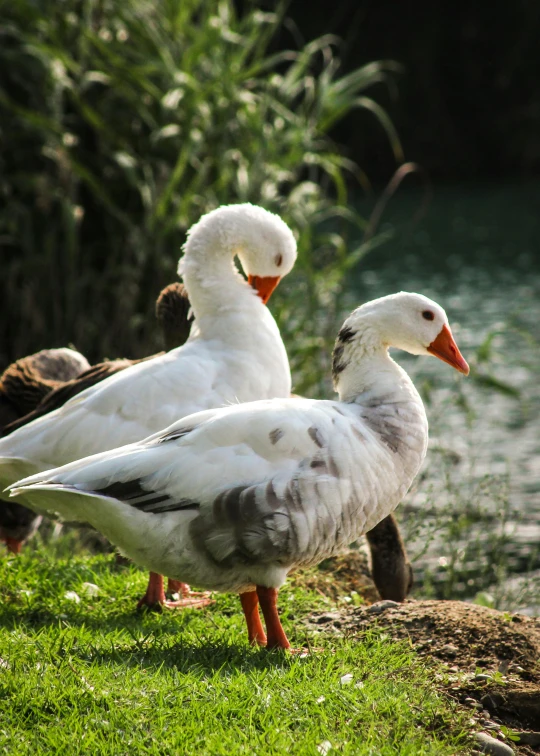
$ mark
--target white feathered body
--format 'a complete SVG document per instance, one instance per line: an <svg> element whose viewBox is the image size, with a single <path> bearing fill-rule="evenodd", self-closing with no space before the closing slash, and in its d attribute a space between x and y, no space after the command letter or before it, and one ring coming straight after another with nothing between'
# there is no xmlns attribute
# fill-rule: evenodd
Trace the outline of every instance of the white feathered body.
<svg viewBox="0 0 540 756"><path fill-rule="evenodd" d="M139 443L109 452L21 481L25 494L34 510L90 523L131 558L151 570L209 589L240 592L254 585L279 587L293 567L316 563L342 549L391 513L406 493L426 454L427 422L422 402L405 373L393 362L398 381L389 389L367 391L351 402L287 399L254 402L234 407L198 413Z"/></svg>
<svg viewBox="0 0 540 756"><path fill-rule="evenodd" d="M198 327L185 345L153 359L135 365L82 392L59 409L32 422L0 440L0 485L2 489L23 476L139 440L169 425L175 420L191 413L232 403L251 401L264 397L287 397L291 388L288 360L275 320L255 292L243 284L240 293L244 299L230 311L225 308L217 313L216 324L209 327L211 338L202 337Z"/></svg>
<svg viewBox="0 0 540 756"><path fill-rule="evenodd" d="M296 258L296 243L290 229L280 218L259 207L240 204L221 207L209 213L190 229L179 271L183 277L195 318L192 334L185 345L166 354L133 366L80 393L60 409L36 420L0 440L0 490L26 475L140 440L191 413L232 403L290 395L291 381L287 355L274 319L257 294L240 275L232 260L238 256L247 274L276 282L290 271Z"/></svg>

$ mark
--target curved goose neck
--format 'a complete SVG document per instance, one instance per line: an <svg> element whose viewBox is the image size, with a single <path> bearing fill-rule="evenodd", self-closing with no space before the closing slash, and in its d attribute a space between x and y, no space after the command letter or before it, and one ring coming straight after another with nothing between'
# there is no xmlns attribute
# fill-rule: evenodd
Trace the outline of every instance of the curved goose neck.
<svg viewBox="0 0 540 756"><path fill-rule="evenodd" d="M408 374L389 356L387 344L383 342L378 328L371 318L366 318L365 322L355 323L355 331L345 325L339 332L333 354L332 370L335 388L339 395L341 401L362 403L363 398L373 400L379 397L394 401L407 400L412 397L421 400Z"/></svg>
<svg viewBox="0 0 540 756"><path fill-rule="evenodd" d="M205 224L197 224L192 230L185 247L185 253L180 262L179 269L189 296L191 307L199 327L203 329L206 316L214 320L228 310L249 309L264 307L256 292L248 285L235 266L234 257L244 246L240 228L237 223L229 231L226 218L216 216L211 223L207 218ZM235 244L223 242L232 236L234 230Z"/></svg>
<svg viewBox="0 0 540 756"><path fill-rule="evenodd" d="M398 477L401 482L395 504L403 496L419 469L427 449L428 425L423 403L413 383L407 374L388 354L388 348L376 323L369 318L355 319L354 328L344 327L338 335L333 357L333 370L335 385L341 401L353 405L364 426L372 432L382 448L390 450L393 462L401 472Z"/></svg>

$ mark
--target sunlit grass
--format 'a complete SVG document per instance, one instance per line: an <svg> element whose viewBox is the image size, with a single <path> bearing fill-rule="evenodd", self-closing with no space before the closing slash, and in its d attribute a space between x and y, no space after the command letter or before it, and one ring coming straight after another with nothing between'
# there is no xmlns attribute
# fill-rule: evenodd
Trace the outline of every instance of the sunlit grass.
<svg viewBox="0 0 540 756"><path fill-rule="evenodd" d="M322 647L308 655L292 655L249 648L237 597L217 596L215 605L205 610L138 615L133 608L144 587L145 574L131 566L118 566L113 555L77 556L64 561L42 547L16 558L3 557L0 563L0 693L2 700L0 745L6 753L28 754L45 753L155 754L170 753L231 754L315 754L319 753L440 755L469 753L466 718L433 688L433 671L417 658L406 644L397 644L375 634L355 639L307 637L301 621L312 609L327 607L323 599L300 588L282 590L280 603L284 625L295 645Z"/></svg>

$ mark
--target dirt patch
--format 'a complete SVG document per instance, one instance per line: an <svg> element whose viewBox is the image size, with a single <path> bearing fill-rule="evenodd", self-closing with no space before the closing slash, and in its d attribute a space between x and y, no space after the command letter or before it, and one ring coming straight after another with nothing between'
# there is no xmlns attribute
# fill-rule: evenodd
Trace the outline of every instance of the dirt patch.
<svg viewBox="0 0 540 756"><path fill-rule="evenodd" d="M335 601L356 592L361 598L370 603L381 600L379 594L371 577L368 556L362 551L351 549L343 554L325 560L313 569L299 571L290 576L291 585L297 585L316 592Z"/></svg>
<svg viewBox="0 0 540 756"><path fill-rule="evenodd" d="M530 744L506 742L519 754L540 754L540 632L540 620L456 601L410 601L400 604L386 600L367 607L348 607L334 611L314 613L308 620L308 627L313 630L336 633L350 636L361 635L371 628L378 628L393 639L407 639L419 654L446 663L446 671L435 678L439 687L461 703L471 708L471 715L480 730L504 740L506 727L514 731L534 731L531 735L522 738Z"/></svg>

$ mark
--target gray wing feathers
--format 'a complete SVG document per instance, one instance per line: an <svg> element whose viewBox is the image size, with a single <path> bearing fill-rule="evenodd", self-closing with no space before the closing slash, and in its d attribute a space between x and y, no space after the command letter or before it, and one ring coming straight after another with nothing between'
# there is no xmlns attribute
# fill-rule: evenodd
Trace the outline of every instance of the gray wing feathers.
<svg viewBox="0 0 540 756"><path fill-rule="evenodd" d="M153 514L159 514L174 511L199 508L199 503L183 498L177 499L161 491L156 491L144 486L143 479L135 479L124 482L116 482L99 489L93 489L91 493L116 499L129 505L141 511Z"/></svg>
<svg viewBox="0 0 540 756"><path fill-rule="evenodd" d="M345 491L351 490L348 482L340 477L340 469L336 460L329 458L328 450L322 448L314 457L303 462L293 477L283 480L277 477L256 485L235 487L218 495L210 505L202 508L199 516L189 524L190 534L198 548L202 549L213 562L229 567L239 564L256 564L276 562L283 564L292 564L300 557L303 563L317 560L318 553L336 540L336 533L343 531L344 544L354 539L349 537L350 523L344 525L342 515Z"/></svg>

